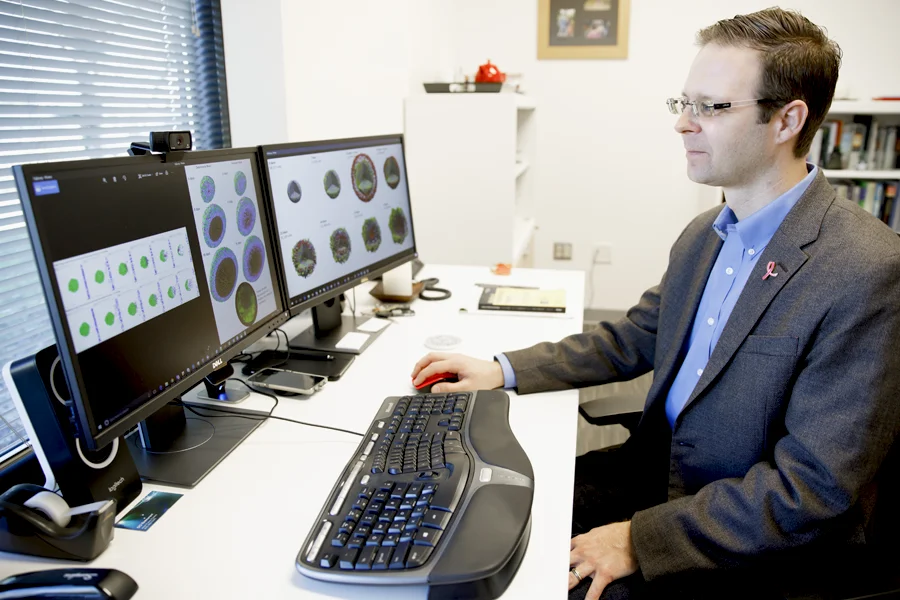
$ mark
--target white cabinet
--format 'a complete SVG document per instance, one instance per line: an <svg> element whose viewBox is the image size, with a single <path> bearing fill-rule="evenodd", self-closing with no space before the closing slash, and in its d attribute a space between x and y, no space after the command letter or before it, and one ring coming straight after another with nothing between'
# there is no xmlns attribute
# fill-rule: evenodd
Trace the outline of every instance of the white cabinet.
<svg viewBox="0 0 900 600"><path fill-rule="evenodd" d="M448 93L413 95L405 101L405 137L407 166L417 247L423 262L472 265L492 265L499 262L529 267L532 240L535 227L533 183L534 155L534 104L530 98L516 93Z"/></svg>

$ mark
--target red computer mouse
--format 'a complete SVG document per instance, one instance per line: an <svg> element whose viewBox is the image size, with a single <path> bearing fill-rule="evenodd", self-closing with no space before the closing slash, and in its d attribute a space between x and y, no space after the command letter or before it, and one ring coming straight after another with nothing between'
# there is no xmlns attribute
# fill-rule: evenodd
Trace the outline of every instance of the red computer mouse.
<svg viewBox="0 0 900 600"><path fill-rule="evenodd" d="M432 386L439 382L458 382L457 374L448 372L433 375L425 379L419 384L414 386L416 389L425 393L430 393Z"/></svg>

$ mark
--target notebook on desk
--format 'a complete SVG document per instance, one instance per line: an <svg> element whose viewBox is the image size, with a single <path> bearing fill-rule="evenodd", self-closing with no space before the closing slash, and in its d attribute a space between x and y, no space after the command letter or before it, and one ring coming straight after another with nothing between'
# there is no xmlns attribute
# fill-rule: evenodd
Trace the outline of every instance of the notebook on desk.
<svg viewBox="0 0 900 600"><path fill-rule="evenodd" d="M482 310L492 310L563 313L566 311L566 293L564 289L555 289L551 290L528 288L496 286L484 288L477 307Z"/></svg>

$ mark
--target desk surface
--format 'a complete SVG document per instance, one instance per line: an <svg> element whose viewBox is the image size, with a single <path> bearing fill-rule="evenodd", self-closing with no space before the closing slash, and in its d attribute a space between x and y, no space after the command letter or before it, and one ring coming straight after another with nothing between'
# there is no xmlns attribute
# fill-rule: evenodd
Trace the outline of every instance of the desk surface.
<svg viewBox="0 0 900 600"><path fill-rule="evenodd" d="M303 577L295 570L295 558L326 497L360 440L356 436L279 421L266 421L193 490L146 484L142 496L153 489L185 494L148 532L116 529L112 544L91 566L120 569L135 579L140 587L137 598L174 600L204 598L359 598L361 588L320 582ZM500 351L516 349L581 331L583 307L583 272L516 269L511 277L493 277L485 267L427 266L419 277L438 277L454 296L442 302L415 301L416 317L398 317L356 361L341 380L329 383L309 400L281 398L275 415L364 432L384 397L412 393L408 378L415 362L428 351L423 341L431 335L453 333L464 340L455 351L488 359ZM521 566L504 598L565 598L577 421L577 391L519 396L511 392L510 427L531 460L536 475L531 539ZM568 304L566 318L474 312L480 290L473 283L502 283L566 288ZM0 553L0 577L32 570L79 565ZM364 589L367 598L426 598L426 587L368 587ZM357 312L370 310L374 303L365 284L356 289ZM246 401L268 408L273 400L256 394ZM295 318L287 329L301 329L306 323Z"/></svg>

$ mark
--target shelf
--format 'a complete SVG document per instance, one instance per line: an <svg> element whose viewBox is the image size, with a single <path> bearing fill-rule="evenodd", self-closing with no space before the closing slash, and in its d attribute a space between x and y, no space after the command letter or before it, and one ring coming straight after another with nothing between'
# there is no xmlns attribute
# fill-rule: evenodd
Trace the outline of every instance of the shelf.
<svg viewBox="0 0 900 600"><path fill-rule="evenodd" d="M868 114L872 115L887 114L891 114L900 115L900 101L848 100L834 100L830 108L829 114L851 115L858 114Z"/></svg>
<svg viewBox="0 0 900 600"><path fill-rule="evenodd" d="M513 232L513 257L512 264L516 264L526 252L531 242L536 227L534 218L517 217L516 216Z"/></svg>
<svg viewBox="0 0 900 600"><path fill-rule="evenodd" d="M896 179L900 179L900 170L873 170L869 171L863 170L830 170L824 169L823 174L830 179L863 179L874 180L883 179L887 180Z"/></svg>
<svg viewBox="0 0 900 600"><path fill-rule="evenodd" d="M527 161L517 161L515 164L515 178L517 179L523 174L527 171L530 165Z"/></svg>
<svg viewBox="0 0 900 600"><path fill-rule="evenodd" d="M531 97L521 94L516 93L516 102L518 110L531 110L535 109L536 105L535 99Z"/></svg>

